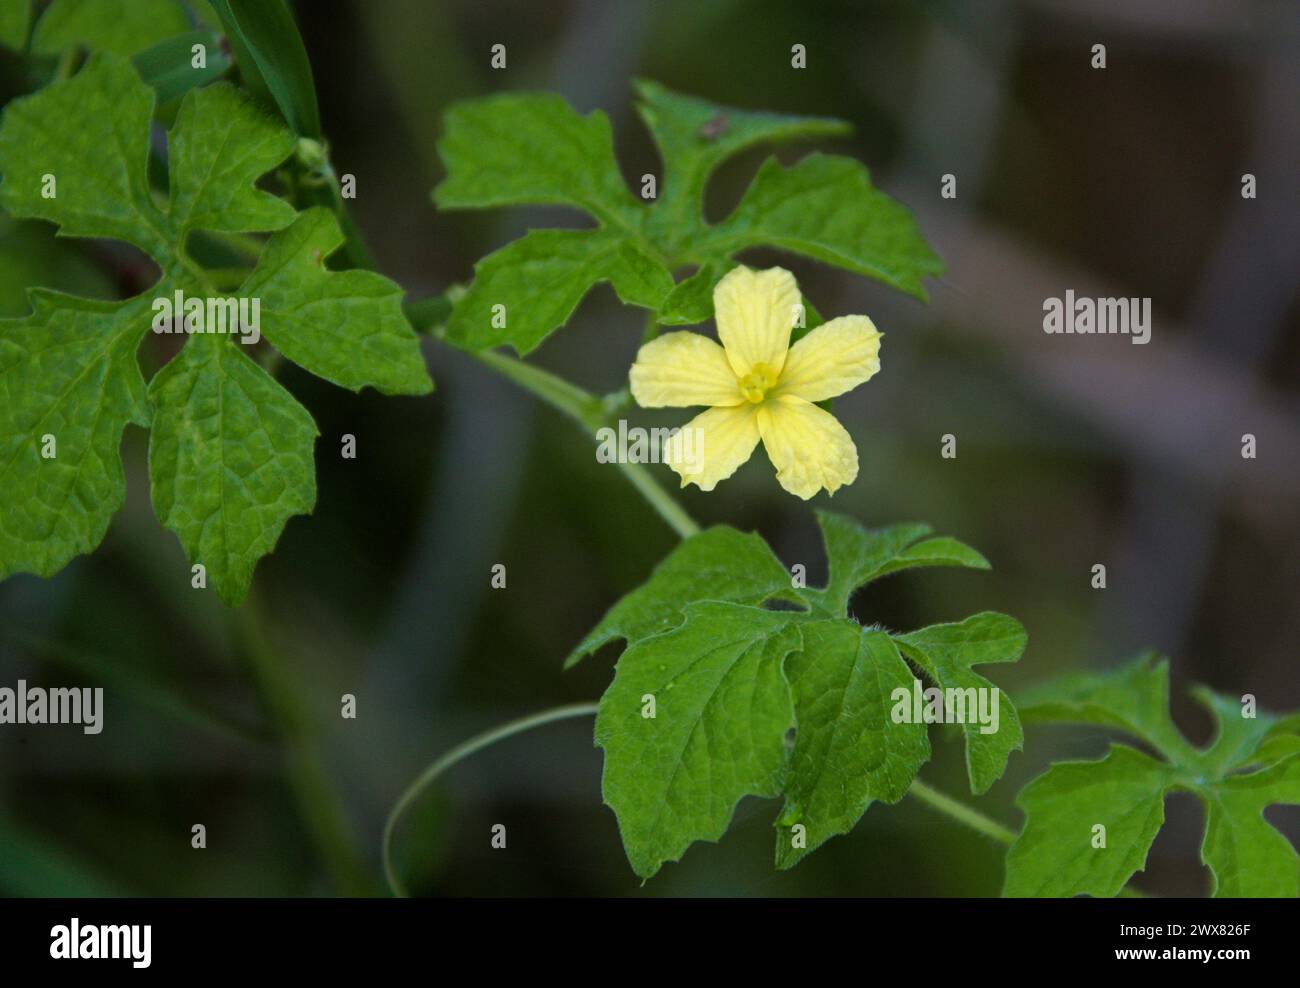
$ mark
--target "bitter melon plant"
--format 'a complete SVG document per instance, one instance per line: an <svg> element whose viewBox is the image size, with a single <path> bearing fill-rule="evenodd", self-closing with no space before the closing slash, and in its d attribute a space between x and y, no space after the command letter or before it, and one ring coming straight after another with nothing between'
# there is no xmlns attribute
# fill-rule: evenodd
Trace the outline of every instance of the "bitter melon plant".
<svg viewBox="0 0 1300 988"><path fill-rule="evenodd" d="M909 210L876 187L859 160L813 151L787 165L768 157L729 216L705 221L705 190L718 167L747 148L830 139L848 132L846 121L721 106L645 80L634 83L636 106L662 161L630 189L615 159L610 123L600 110L582 116L555 94L509 91L447 108L439 149L447 173L432 195L441 210L532 204L570 206L589 217L585 227L533 230L480 260L468 285L404 306L402 287L378 272L350 217L322 130L307 54L283 0L215 0L193 16L175 0L91 4L54 0L33 20L31 3L0 3L0 42L23 53L48 82L5 108L0 128L0 205L10 216L48 221L62 236L116 240L144 253L158 272L144 292L108 302L32 286L28 314L0 321L0 574L52 575L101 542L126 492L119 444L130 423L150 429L148 479L155 512L227 605L238 608L290 517L314 510L314 418L276 379L279 356L342 388L421 396L433 390L416 332L469 353L575 420L587 437L641 407L705 407L668 445L664 462L686 482L711 492L762 444L781 486L804 501L855 482L858 448L827 402L882 372L882 333L866 315L824 320L785 267L753 270L739 262L754 247L778 251L788 265L829 264L925 301L925 280L943 269ZM1269 805L1300 803L1300 717L1273 717L1219 694L1198 693L1220 724L1216 741L1199 750L1169 720L1166 666L1145 658L1112 674L1065 680L1013 700L978 668L1020 660L1028 637L1017 619L991 611L907 631L856 620L849 603L856 590L897 572L927 566L989 568L980 553L919 523L876 527L818 508L829 580L812 588L756 534L721 525L701 530L642 463L617 464L682 541L637 588L624 595L570 653L568 667L615 641L623 646L604 697L499 727L436 762L397 800L384 833L384 862L393 891L404 891L393 846L399 820L443 770L486 743L562 717L596 714L594 740L604 753L603 789L634 872L647 880L697 842L719 840L744 796L774 798L774 864L786 869L857 824L871 805L913 797L1007 845L1006 895L1117 895L1143 866L1169 791L1193 791L1207 807L1204 858L1219 895L1298 895L1300 857L1261 816ZM917 779L930 754L929 724L959 723L972 794L988 792L1024 744L1022 720L1118 728L1152 753L1117 745L1102 761L1058 763L1020 793L1027 820L1019 835ZM603 398L524 359L567 323L586 294L602 281L649 319L627 386ZM258 323L231 334L187 332L147 380L140 356L146 335L184 324L184 299L258 301ZM683 436L703 436L696 458ZM173 297L180 310L158 321Z"/></svg>

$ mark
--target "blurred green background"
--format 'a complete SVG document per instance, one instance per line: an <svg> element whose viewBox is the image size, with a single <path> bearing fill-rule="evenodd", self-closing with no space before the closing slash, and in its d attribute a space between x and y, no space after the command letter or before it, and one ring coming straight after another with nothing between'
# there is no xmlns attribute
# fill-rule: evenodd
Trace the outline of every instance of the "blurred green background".
<svg viewBox="0 0 1300 988"><path fill-rule="evenodd" d="M864 159L880 187L909 204L949 268L924 307L877 283L770 253L746 260L788 265L825 316L868 312L885 333L882 374L835 406L859 447L862 474L832 505L872 525L920 519L983 550L994 572L915 571L875 584L854 601L859 619L904 629L992 608L1019 616L1031 634L1026 658L995 675L1011 691L1068 671L1112 666L1148 644L1173 656L1174 717L1195 742L1208 740L1209 718L1183 694L1194 681L1280 709L1300 708L1300 404L1300 192L1300 8L1290 0L1046 0L928 3L641 0L314 0L297 4L336 169L357 175L355 216L385 271L419 299L471 278L473 261L531 227L583 223L561 209L438 214L430 203L442 111L456 99L513 88L558 90L581 110L606 109L629 182L658 165L631 105L630 79L641 75L722 104L848 118L856 136L823 147ZM126 432L127 500L102 547L48 582L24 575L0 583L0 682L105 687L106 728L91 738L75 727L0 727L0 891L5 894L318 895L380 892L378 841L385 812L422 765L467 736L522 713L598 696L610 678L609 652L566 674L559 667L571 646L674 545L675 536L568 422L463 355L424 343L439 390L431 399L354 396L284 365L279 377L318 419L318 510L291 522L240 612L190 588L188 561L149 506L143 430ZM600 760L586 719L516 738L465 761L406 820L397 856L413 892L440 895L994 895L1001 886L1001 849L913 802L871 808L859 826L786 874L771 869L774 802L746 801L720 846L699 845L642 887L623 858L613 814L600 804ZM0 219L0 312L23 314L27 285L116 298L149 287L149 263L120 245L55 239L49 226ZM757 530L816 582L826 573L810 508L782 492L762 453L711 494L682 494L695 518ZM602 287L533 359L602 394L623 385L644 321ZM1064 293L1153 297L1153 341L1044 335L1041 302ZM1175 796L1139 887L1158 894L1204 895L1199 803ZM978 805L1015 827L1014 792L1052 759L1100 755L1103 733L1031 728L1006 777ZM725 215L767 151L754 151L722 168L710 190L708 214ZM44 84L52 63L0 51L0 94L7 100ZM960 742L939 736L924 779L968 800ZM1299 840L1300 810L1273 808L1267 816ZM341 434L357 435L359 457L340 459ZM493 824L507 825L508 849L489 848ZM357 696L357 720L339 718L343 693ZM1239 196L1244 172L1258 176L1258 199ZM507 565L508 589L490 589L490 568ZM1107 565L1108 589L1090 588L1090 567ZM507 45L508 69L488 67L495 43ZM939 197L944 173L957 176L958 199ZM938 455L944 433L958 437L955 461ZM808 47L807 69L789 67L794 43ZM1107 45L1107 69L1089 67L1094 43ZM207 826L207 849L190 849L193 824ZM1258 436L1258 459L1239 455L1246 432Z"/></svg>

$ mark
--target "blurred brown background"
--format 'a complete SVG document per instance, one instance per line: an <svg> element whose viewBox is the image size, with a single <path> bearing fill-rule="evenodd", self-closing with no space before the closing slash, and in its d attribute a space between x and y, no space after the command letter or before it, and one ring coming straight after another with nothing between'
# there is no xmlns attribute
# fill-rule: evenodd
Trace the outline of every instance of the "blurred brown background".
<svg viewBox="0 0 1300 988"><path fill-rule="evenodd" d="M658 170L652 146L632 111L629 80L639 75L727 105L846 117L857 134L822 147L864 159L880 187L909 204L949 268L925 307L872 282L773 253L750 260L788 264L824 315L868 312L886 334L881 375L836 405L860 450L861 477L830 504L873 525L922 519L984 551L992 574L929 570L895 576L858 595L859 618L907 628L994 608L1019 616L1031 634L1025 659L994 674L1011 691L1075 669L1111 667L1147 645L1172 655L1175 719L1195 742L1207 740L1210 720L1183 692L1196 681L1279 710L1300 708L1300 404L1300 192L1300 7L1289 0L1128 0L914 3L689 0L502 3L497 0L314 0L297 4L337 169L358 175L357 217L384 269L418 298L471 278L473 261L532 226L584 223L561 209L438 214L430 203L442 111L455 99L512 88L559 90L577 107L610 113L625 177ZM596 698L610 679L609 654L562 674L566 651L674 545L674 536L569 423L447 347L425 343L439 391L430 399L354 396L287 368L280 377L318 419L319 502L313 518L293 520L238 615L189 588L188 563L149 507L142 430L127 431L128 502L101 549L47 582L23 575L0 584L0 684L104 685L109 709L102 736L71 728L0 728L0 893L308 894L377 891L379 826L400 789L433 756L490 724L562 702ZM465 763L409 818L400 853L412 889L429 894L994 895L1001 885L1001 850L913 803L872 807L858 828L786 874L771 870L773 803L745 802L721 846L698 845L642 888L623 858L613 815L600 804L600 758L584 720L509 741ZM780 491L762 454L712 493L683 495L697 519L757 530L818 581L825 572L810 508ZM601 393L622 386L644 319L601 287L534 359ZM21 313L23 286L42 283L110 297L124 288L104 274L102 246L54 241L47 226L3 222L0 306ZM1044 335L1042 301L1065 293L1153 298L1153 341ZM1139 887L1160 894L1205 894L1199 803L1175 796ZM981 808L1016 827L1015 791L1054 758L1100 755L1103 733L1035 728ZM938 737L925 779L967 799L960 741ZM709 215L725 215L767 151L729 163L710 187ZM12 97L28 83L13 54L1 55L0 76ZM1300 840L1300 810L1275 808L1267 815ZM358 435L358 459L338 459L338 435ZM358 720L339 720L340 694L358 696ZM508 825L509 850L489 849L492 824ZM507 564L508 590L489 589L489 568ZM192 824L208 826L208 850L189 849ZM508 70L488 68L494 43L508 46ZM808 46L807 70L789 68L793 43ZM1108 589L1090 589L1090 567L1107 565ZM939 197L942 174L957 176L958 199ZM958 458L939 457L942 434L957 436ZM1241 458L1242 434L1257 436L1258 458ZM1095 43L1107 45L1107 69L1089 67ZM1257 176L1258 199L1240 197L1245 172Z"/></svg>

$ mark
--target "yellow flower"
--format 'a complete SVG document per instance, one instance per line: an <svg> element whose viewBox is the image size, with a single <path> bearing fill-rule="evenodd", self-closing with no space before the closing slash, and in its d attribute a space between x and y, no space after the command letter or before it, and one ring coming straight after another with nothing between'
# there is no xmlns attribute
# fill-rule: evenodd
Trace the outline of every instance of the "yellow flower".
<svg viewBox="0 0 1300 988"><path fill-rule="evenodd" d="M642 408L708 406L667 445L664 459L682 478L682 486L692 482L708 492L747 461L761 438L783 488L806 501L823 488L831 493L857 478L857 451L849 435L834 416L814 404L856 388L879 371L880 334L867 316L846 316L827 321L790 347L790 334L802 298L792 273L780 268L755 271L741 265L727 274L713 290L720 345L693 332L669 332L642 346L630 371L631 392Z"/></svg>

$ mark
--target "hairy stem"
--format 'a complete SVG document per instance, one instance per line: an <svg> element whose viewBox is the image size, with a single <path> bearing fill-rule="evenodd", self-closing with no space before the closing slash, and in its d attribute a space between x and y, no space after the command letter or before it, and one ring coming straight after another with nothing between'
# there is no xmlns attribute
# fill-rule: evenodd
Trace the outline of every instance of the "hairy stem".
<svg viewBox="0 0 1300 988"><path fill-rule="evenodd" d="M918 779L914 779L909 789L909 794L938 811L970 828L1007 846L1011 845L1017 836L1013 831L960 802L935 789Z"/></svg>
<svg viewBox="0 0 1300 988"><path fill-rule="evenodd" d="M611 411L621 406L622 396L617 394L611 401L603 400L555 374L499 351L458 349L517 384L574 421L583 431L592 436L608 423ZM642 464L621 462L616 464L627 479L680 537L687 538L701 531L699 526L677 503ZM406 316L418 331L428 333L453 346L440 331L451 309L451 304L444 295L406 305Z"/></svg>
<svg viewBox="0 0 1300 988"><path fill-rule="evenodd" d="M406 789L390 811L385 823L382 841L382 860L385 877L394 896L407 897L408 893L396 872L392 856L392 844L397 825L407 808L435 782L442 774L467 757L493 744L523 732L561 720L594 714L597 710L596 703L577 703L550 709L505 723L480 734L460 744L429 765Z"/></svg>
<svg viewBox="0 0 1300 988"><path fill-rule="evenodd" d="M572 419L591 436L607 424L606 406L602 400L556 375L518 359L496 351L465 352L500 373ZM628 480L671 528L683 539L700 532L699 526L654 478L643 464L618 461L617 465Z"/></svg>

